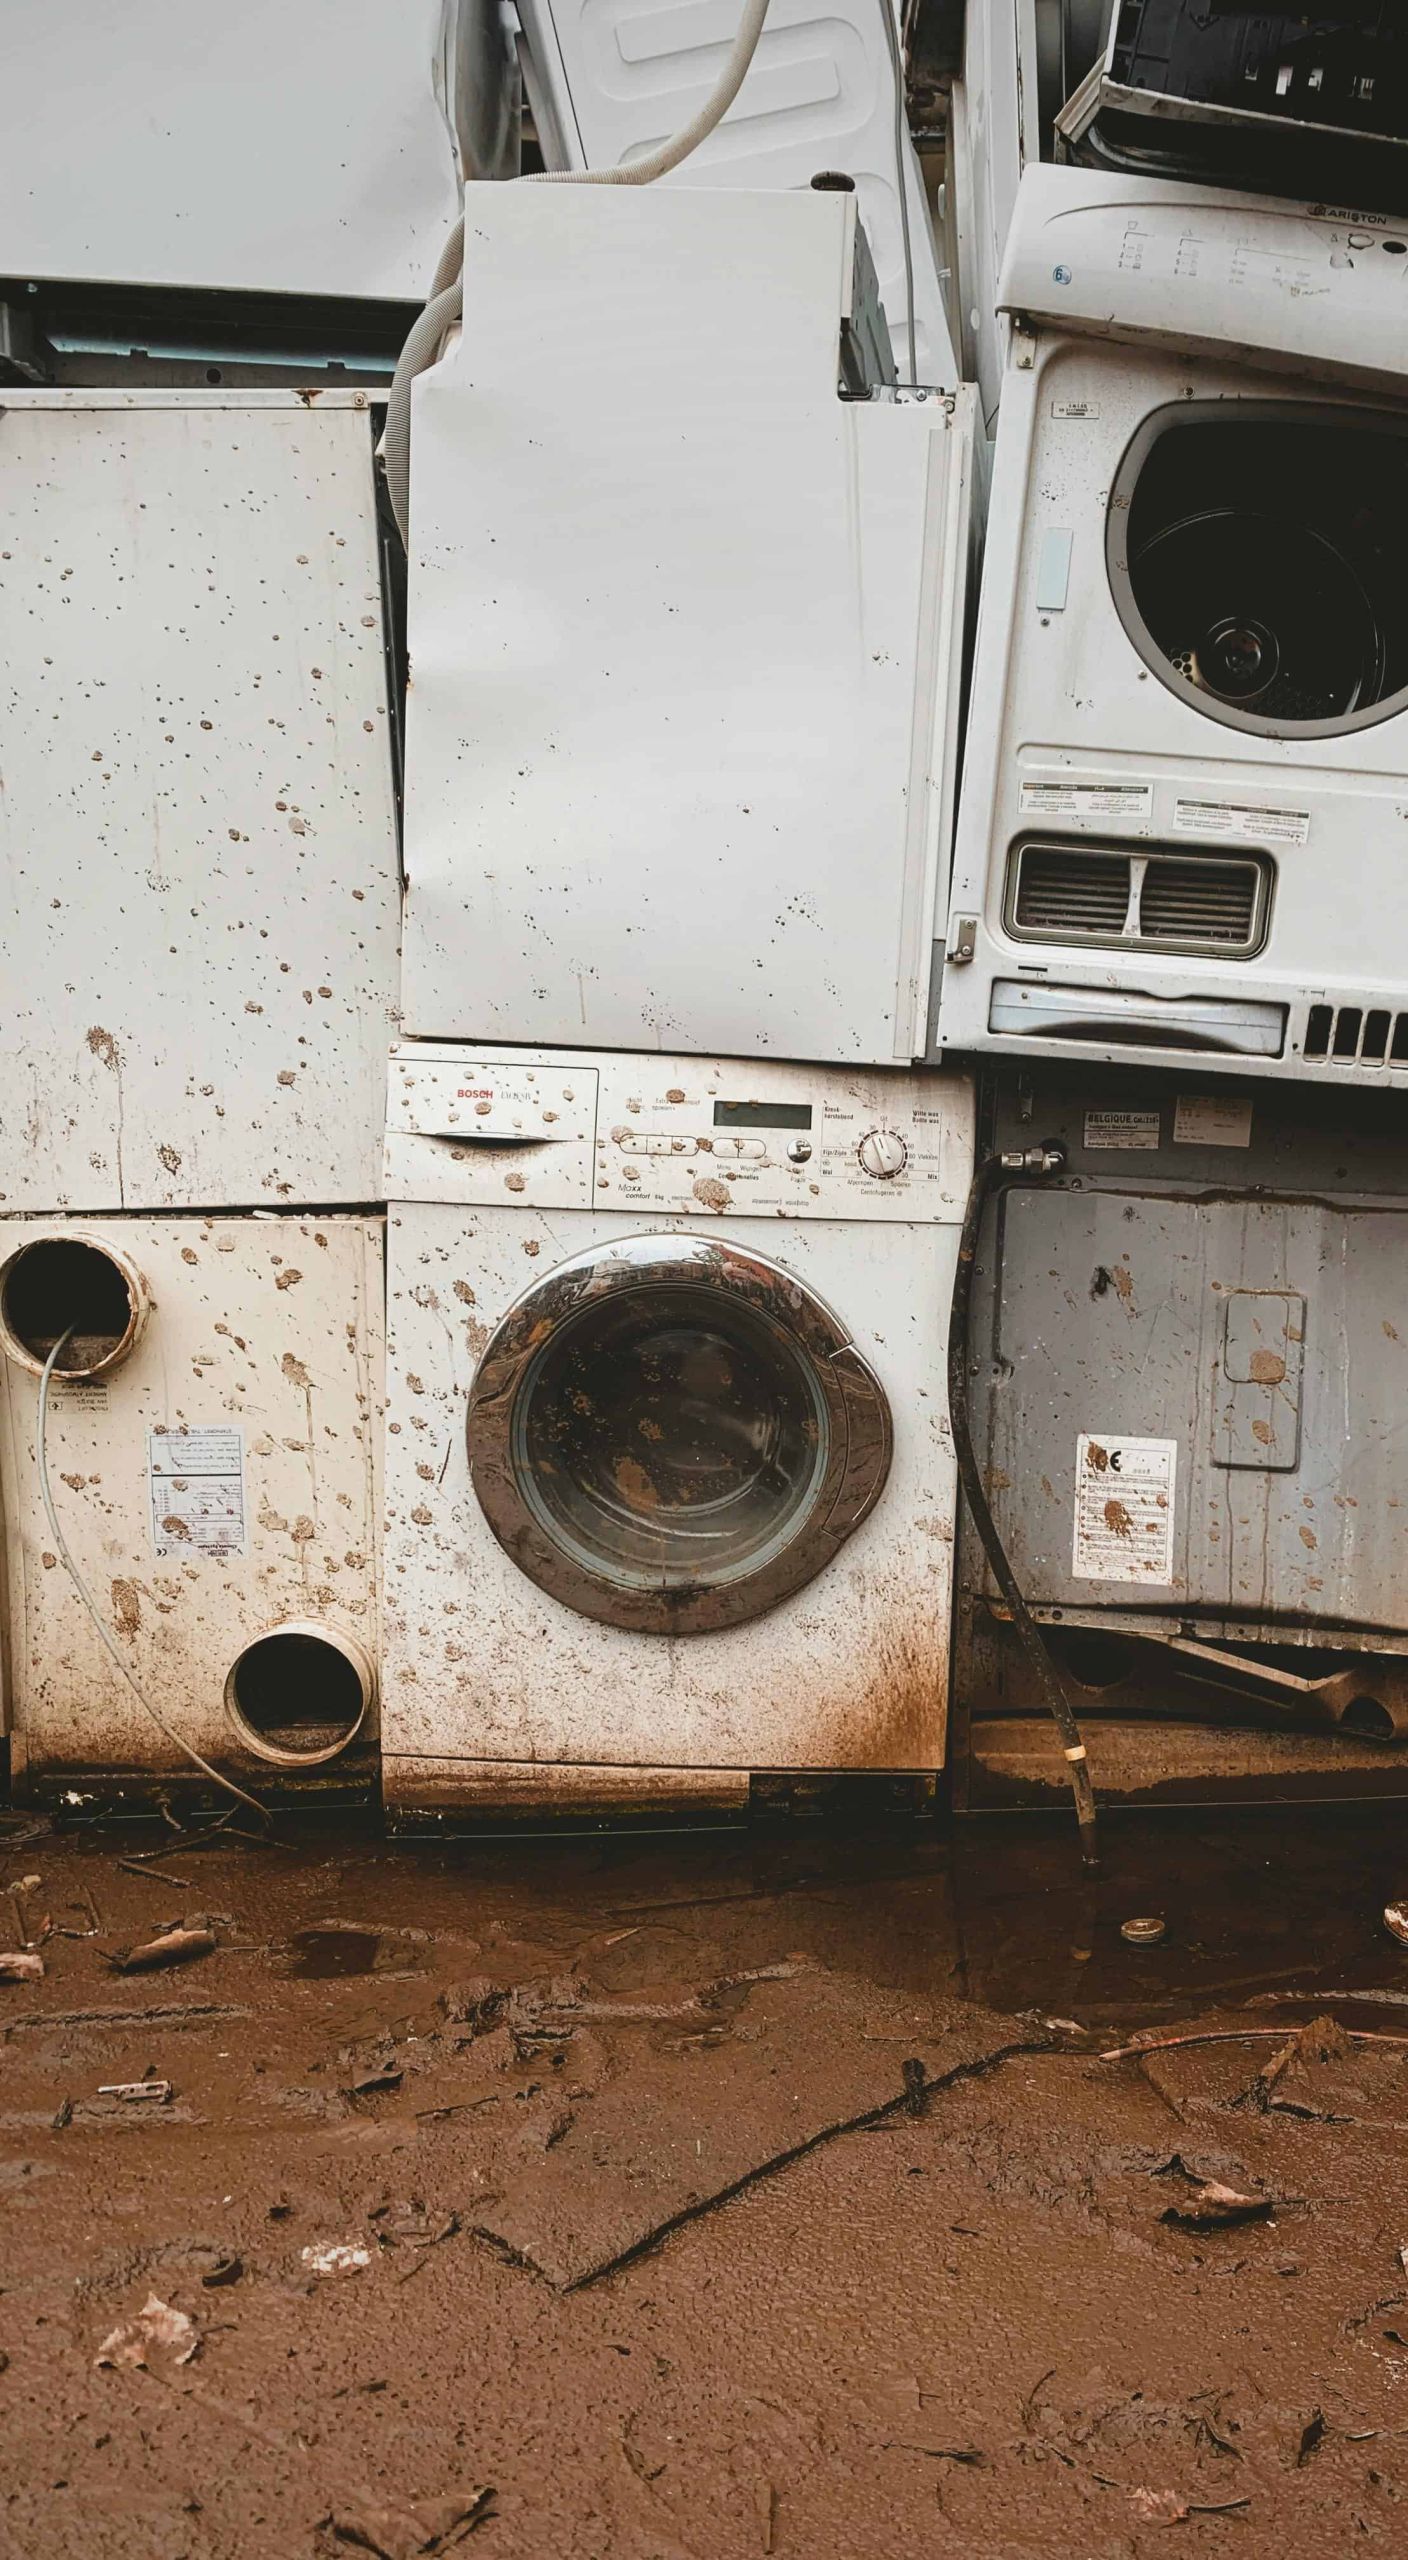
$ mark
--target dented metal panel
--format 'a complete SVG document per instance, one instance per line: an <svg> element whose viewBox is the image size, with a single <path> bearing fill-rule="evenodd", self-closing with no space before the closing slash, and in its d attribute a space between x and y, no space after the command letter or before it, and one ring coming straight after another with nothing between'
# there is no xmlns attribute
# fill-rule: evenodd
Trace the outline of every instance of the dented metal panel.
<svg viewBox="0 0 1408 2560"><path fill-rule="evenodd" d="M0 1501L6 1526L5 1643L15 1785L26 1796L83 1773L191 1774L110 1660L60 1559L42 1501L36 1454L38 1364L48 1338L73 1312L56 1298L48 1310L15 1282L16 1257L54 1240L120 1258L145 1300L134 1348L103 1373L53 1383L47 1438L51 1486L64 1538L130 1674L181 1737L247 1786L374 1770L380 1412L383 1383L382 1221L365 1216L211 1217L0 1221ZM274 1721L260 1750L225 1702L226 1677L245 1649L276 1629L318 1630L370 1673L370 1694L353 1743L338 1753L335 1721L287 1751Z"/></svg>
<svg viewBox="0 0 1408 2560"><path fill-rule="evenodd" d="M1010 1191L980 1246L973 1346L975 1416L997 1522L1028 1601L1060 1622L1264 1643L1408 1649L1408 1492L1402 1477L1408 1430L1408 1328L1402 1309L1402 1267L1408 1243L1408 1161L1392 1096L1356 1098L1271 1087L1229 1104L1206 1081L1167 1072L1108 1079L1052 1064L1036 1090L1014 1075L993 1086L994 1137L1004 1147L1039 1134L1064 1146L1067 1170L1053 1183ZM1162 1571L1101 1579L1099 1560L1140 1539L1140 1514L1112 1468L1103 1485L1110 1541L1080 1540L1078 1457L1083 1441L1113 1453L1126 1443L1168 1451L1155 1470L1172 1512L1169 1540L1144 1542ZM976 1556L964 1579L978 1590Z"/></svg>
<svg viewBox="0 0 1408 2560"><path fill-rule="evenodd" d="M8 915L0 968L0 1070L8 1100L0 1140L0 1206L7 1212L375 1200L378 1195L384 1037L394 1004L399 889L369 411L364 396L6 393L0 428L0 670L6 732L0 830Z"/></svg>

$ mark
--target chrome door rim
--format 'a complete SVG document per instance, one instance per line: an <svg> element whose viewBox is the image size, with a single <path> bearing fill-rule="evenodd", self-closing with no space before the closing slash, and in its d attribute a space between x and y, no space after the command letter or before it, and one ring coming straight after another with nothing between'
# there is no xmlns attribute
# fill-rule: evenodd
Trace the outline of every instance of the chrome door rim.
<svg viewBox="0 0 1408 2560"><path fill-rule="evenodd" d="M679 1635L708 1632L754 1620L819 1574L875 1504L888 1476L893 1444L889 1404L882 1385L832 1310L791 1271L714 1235L631 1235L578 1253L535 1282L503 1317L483 1351L470 1393L466 1426L472 1484L493 1534L521 1571L554 1598L589 1618L632 1632ZM703 1575L683 1585L632 1586L592 1570L556 1538L524 1497L514 1465L517 1406L541 1353L565 1325L610 1298L684 1287L748 1309L783 1334L824 1406L828 1428L824 1466L793 1535L758 1567L713 1583Z"/></svg>

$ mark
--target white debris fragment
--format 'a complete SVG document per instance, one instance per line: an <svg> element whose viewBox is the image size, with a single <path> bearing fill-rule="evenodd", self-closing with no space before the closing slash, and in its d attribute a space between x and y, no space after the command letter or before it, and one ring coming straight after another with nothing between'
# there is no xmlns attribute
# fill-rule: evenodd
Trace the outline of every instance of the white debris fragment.
<svg viewBox="0 0 1408 2560"><path fill-rule="evenodd" d="M364 2245L349 2243L326 2243L303 2248L301 2255L303 2263L313 2274L321 2276L340 2276L358 2271L371 2264L371 2250Z"/></svg>
<svg viewBox="0 0 1408 2560"><path fill-rule="evenodd" d="M152 2293L136 2317L114 2329L98 2348L94 2364L119 2369L146 2366L153 2348L165 2351L177 2366L189 2362L198 2349L201 2334L189 2316Z"/></svg>

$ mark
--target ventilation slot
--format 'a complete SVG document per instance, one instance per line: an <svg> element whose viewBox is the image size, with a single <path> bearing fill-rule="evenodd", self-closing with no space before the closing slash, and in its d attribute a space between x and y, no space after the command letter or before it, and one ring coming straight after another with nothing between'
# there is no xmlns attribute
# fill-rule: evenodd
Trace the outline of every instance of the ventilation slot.
<svg viewBox="0 0 1408 2560"><path fill-rule="evenodd" d="M1395 1014L1386 1008L1334 1007L1322 1004L1309 1008L1302 1052L1307 1061L1319 1061L1345 1067L1408 1066L1408 1012Z"/></svg>
<svg viewBox="0 0 1408 2560"><path fill-rule="evenodd" d="M1269 906L1271 864L1256 856L1229 858L1028 843L1016 848L1009 877L1007 927L1018 938L1121 947L1143 945L1178 951L1244 958L1260 947Z"/></svg>
<svg viewBox="0 0 1408 2560"><path fill-rule="evenodd" d="M1262 872L1253 861L1226 862L1151 858L1145 877L1139 912L1141 940L1243 952L1255 941Z"/></svg>
<svg viewBox="0 0 1408 2560"><path fill-rule="evenodd" d="M1130 901L1131 864L1128 856L1025 847L1020 855L1014 914L1017 929L1032 935L1098 941L1123 939Z"/></svg>

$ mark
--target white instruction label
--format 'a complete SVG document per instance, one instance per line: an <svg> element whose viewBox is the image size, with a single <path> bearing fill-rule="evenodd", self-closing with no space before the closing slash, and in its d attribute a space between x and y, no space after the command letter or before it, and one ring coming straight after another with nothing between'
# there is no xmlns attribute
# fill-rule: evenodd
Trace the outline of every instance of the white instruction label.
<svg viewBox="0 0 1408 2560"><path fill-rule="evenodd" d="M1177 1442L1082 1433L1078 1438L1072 1569L1074 1578L1104 1583L1123 1582L1168 1586L1173 1580L1175 1493Z"/></svg>
<svg viewBox="0 0 1408 2560"><path fill-rule="evenodd" d="M1051 414L1054 419L1060 419L1081 421L1098 421L1102 413L1099 404L1085 400L1063 401L1052 402Z"/></svg>
<svg viewBox="0 0 1408 2560"><path fill-rule="evenodd" d="M1160 1113L1156 1110L1144 1111L1095 1111L1086 1113L1084 1119L1084 1143L1087 1150L1157 1150L1160 1144Z"/></svg>
<svg viewBox="0 0 1408 2560"><path fill-rule="evenodd" d="M1224 839L1233 837L1271 843L1304 845L1310 833L1310 812L1237 804L1216 800L1178 799L1175 804L1173 827L1180 832Z"/></svg>
<svg viewBox="0 0 1408 2560"><path fill-rule="evenodd" d="M1176 1103L1173 1136L1174 1144L1248 1148L1252 1139L1253 1105L1250 1099L1179 1096Z"/></svg>
<svg viewBox="0 0 1408 2560"><path fill-rule="evenodd" d="M214 1427L176 1433L148 1432L148 1461L153 1543L158 1555L210 1554L242 1557L246 1551L244 1464L244 1433L239 1427Z"/></svg>
<svg viewBox="0 0 1408 2560"><path fill-rule="evenodd" d="M1132 785L1071 782L1023 782L1018 800L1021 815L1092 817L1096 818L1121 817L1152 818L1153 785Z"/></svg>

